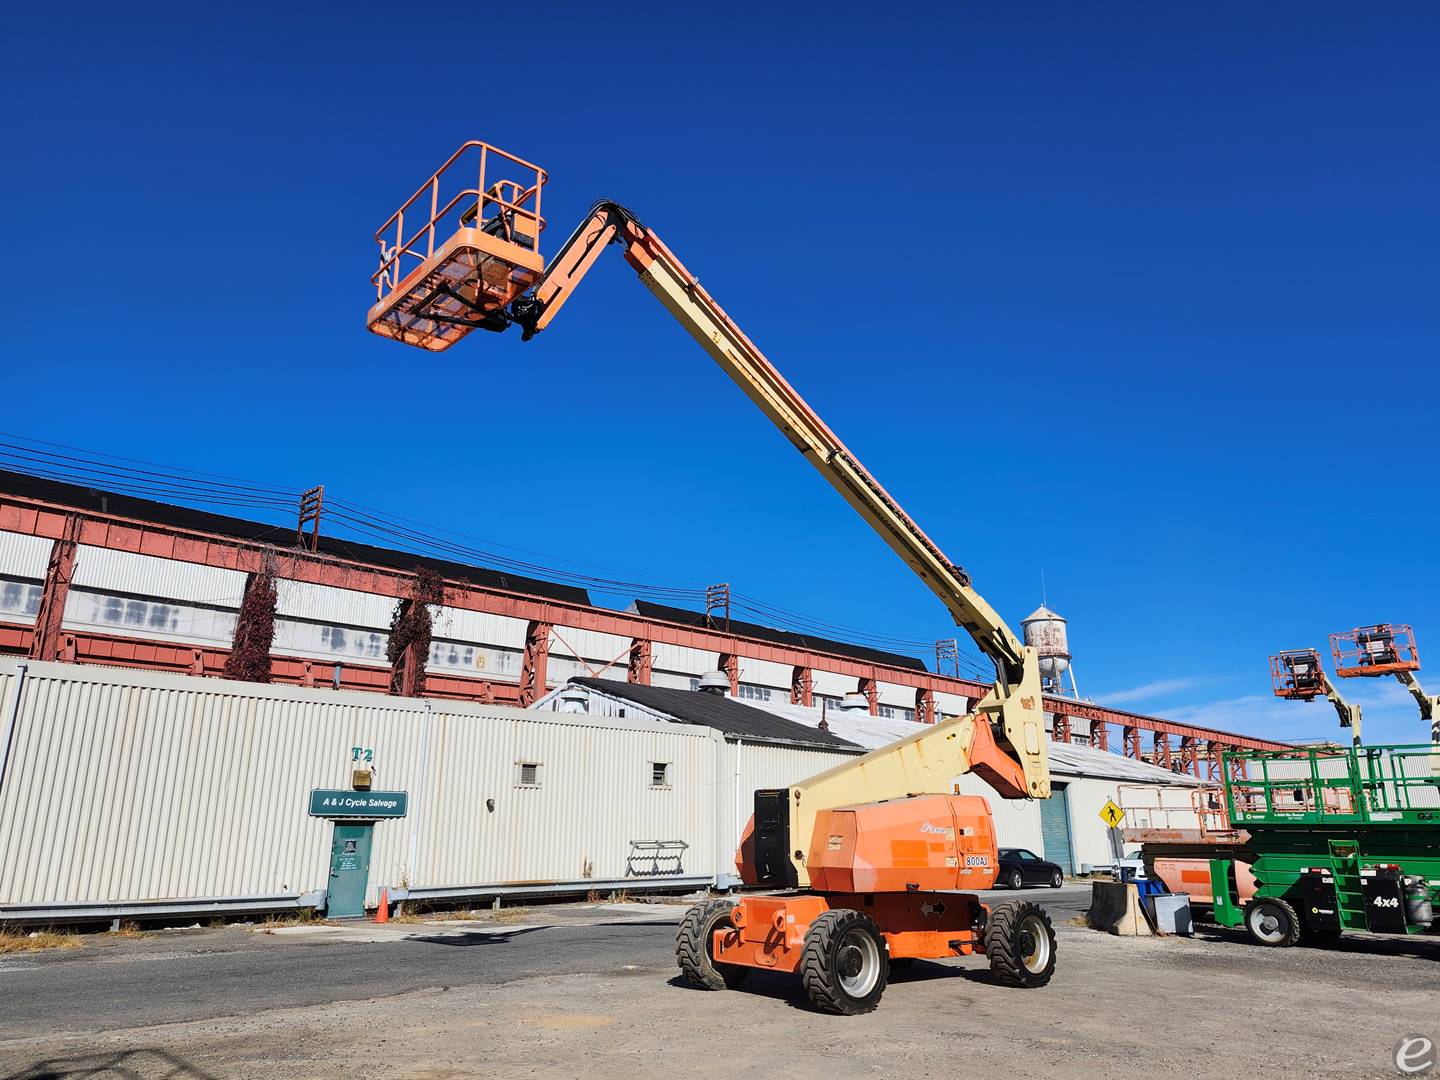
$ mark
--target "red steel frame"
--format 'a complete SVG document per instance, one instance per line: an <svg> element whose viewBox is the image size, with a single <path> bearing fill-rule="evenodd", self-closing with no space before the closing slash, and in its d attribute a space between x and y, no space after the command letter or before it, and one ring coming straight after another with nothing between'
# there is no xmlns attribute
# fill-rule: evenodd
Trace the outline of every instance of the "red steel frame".
<svg viewBox="0 0 1440 1080"><path fill-rule="evenodd" d="M812 670L821 669L853 678L875 712L880 681L914 688L918 721L934 716L937 693L979 700L989 689L983 684L904 667L890 667L849 657L577 603L447 580L443 600L448 606L523 619L529 628L520 684L426 672L425 696L527 705L545 692L550 629L557 624L630 639L633 680L648 679L647 660L652 643L666 643L718 654L732 680L738 680L739 657L789 665L795 672L791 698L802 699L813 692ZM56 540L35 627L0 622L0 651L48 660L63 660L218 676L229 650L60 629L77 546L83 544L252 573L260 570L269 546L230 537L54 504L0 492L0 530ZM1169 736L1205 741L1209 760L1225 749L1279 750L1287 744L1169 721L1064 698L1045 699L1062 731L1078 720L1089 722L1092 745L1108 745L1107 724L1122 725L1125 757L1141 758L1141 730L1155 733L1155 763L1170 767ZM299 549L273 552L277 577L403 599L413 595L413 574ZM277 683L331 686L338 673L341 688L387 692L392 674L388 668L327 659L272 657L272 676Z"/></svg>

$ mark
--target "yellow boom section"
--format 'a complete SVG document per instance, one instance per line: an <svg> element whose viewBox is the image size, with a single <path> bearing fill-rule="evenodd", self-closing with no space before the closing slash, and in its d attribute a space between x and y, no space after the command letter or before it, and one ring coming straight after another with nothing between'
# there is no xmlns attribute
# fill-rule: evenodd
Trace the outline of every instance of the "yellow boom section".
<svg viewBox="0 0 1440 1080"><path fill-rule="evenodd" d="M954 777L974 770L1007 798L1048 798L1050 785L1037 653L1020 642L994 609L973 589L969 575L950 560L865 468L657 236L618 204L602 202L569 238L547 268L532 293L511 305L510 316L523 327L527 338L546 328L607 245L623 243L626 257L655 296L787 438L940 599L955 620L995 664L997 679L970 716L952 718L790 787L790 837L807 844L818 811L848 804L947 791ZM789 852L799 885L809 884L803 849Z"/></svg>

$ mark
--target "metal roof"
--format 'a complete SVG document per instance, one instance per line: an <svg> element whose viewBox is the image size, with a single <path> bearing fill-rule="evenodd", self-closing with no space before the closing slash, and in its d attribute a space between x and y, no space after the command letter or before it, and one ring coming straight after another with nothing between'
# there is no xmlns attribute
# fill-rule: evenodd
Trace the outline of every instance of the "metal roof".
<svg viewBox="0 0 1440 1080"><path fill-rule="evenodd" d="M859 752L863 746L831 733L775 715L771 712L745 704L727 696L674 688L642 685L593 677L573 677L568 682L613 697L633 702L682 723L710 727L737 738Z"/></svg>
<svg viewBox="0 0 1440 1080"><path fill-rule="evenodd" d="M88 510L283 547L296 547L294 525L273 525L63 482L0 469L0 491L82 510ZM322 534L317 545L320 553L367 564L382 566L409 572L419 566L429 568L447 579L590 606L591 602L587 590L504 572L326 536Z"/></svg>
<svg viewBox="0 0 1440 1080"><path fill-rule="evenodd" d="M1050 742L1048 746L1051 775L1109 779L1146 784L1194 785L1198 783L1193 777L1171 771L1109 751L1082 745ZM917 733L919 725L912 721L874 716L859 710L828 709L824 714L832 732L868 749L875 749ZM813 729L821 719L821 709L773 701L756 704L757 708Z"/></svg>

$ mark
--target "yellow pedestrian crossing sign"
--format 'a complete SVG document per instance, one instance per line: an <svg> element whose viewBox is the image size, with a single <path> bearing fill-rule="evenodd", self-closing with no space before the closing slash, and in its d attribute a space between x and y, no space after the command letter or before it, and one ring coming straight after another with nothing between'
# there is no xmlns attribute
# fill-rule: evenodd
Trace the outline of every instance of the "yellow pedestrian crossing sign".
<svg viewBox="0 0 1440 1080"><path fill-rule="evenodd" d="M1124 818L1124 811L1112 800L1108 800L1099 811L1099 815L1102 821L1112 828L1117 827Z"/></svg>

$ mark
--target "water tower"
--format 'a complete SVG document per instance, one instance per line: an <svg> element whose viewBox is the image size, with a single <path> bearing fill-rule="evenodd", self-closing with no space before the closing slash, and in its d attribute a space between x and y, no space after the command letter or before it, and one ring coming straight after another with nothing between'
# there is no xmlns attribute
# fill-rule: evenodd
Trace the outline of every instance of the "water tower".
<svg viewBox="0 0 1440 1080"><path fill-rule="evenodd" d="M1039 656L1043 692L1078 698L1068 645L1066 620L1043 605L1020 622L1025 644L1035 648ZM1068 691L1063 687L1062 678L1068 671L1070 686Z"/></svg>

